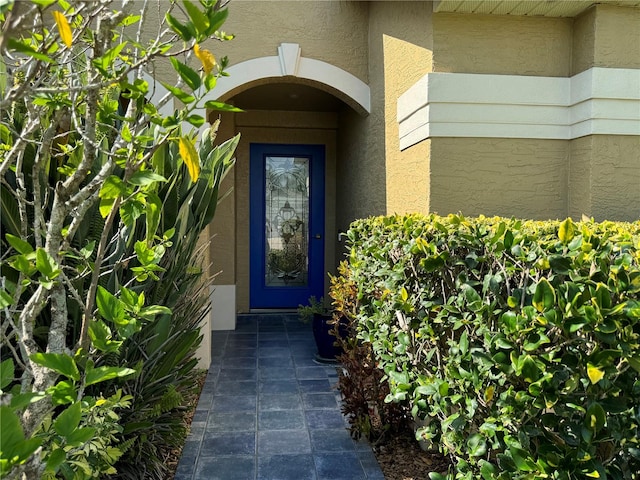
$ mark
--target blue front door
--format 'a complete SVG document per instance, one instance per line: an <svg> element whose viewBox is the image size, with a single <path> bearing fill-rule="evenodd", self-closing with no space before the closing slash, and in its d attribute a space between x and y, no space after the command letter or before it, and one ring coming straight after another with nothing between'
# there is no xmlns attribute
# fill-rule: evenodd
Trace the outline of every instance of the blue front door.
<svg viewBox="0 0 640 480"><path fill-rule="evenodd" d="M251 144L250 151L250 305L251 309L276 308L295 308L300 304L306 304L310 296L322 297L324 286L324 192L325 150L323 145Z"/></svg>

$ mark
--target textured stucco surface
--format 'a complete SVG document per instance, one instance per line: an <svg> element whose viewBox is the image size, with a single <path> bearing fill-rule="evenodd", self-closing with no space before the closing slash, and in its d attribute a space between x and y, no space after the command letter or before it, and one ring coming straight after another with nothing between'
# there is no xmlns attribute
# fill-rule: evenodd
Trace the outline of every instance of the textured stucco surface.
<svg viewBox="0 0 640 480"><path fill-rule="evenodd" d="M583 214L594 218L598 221L607 220L633 221L640 218L640 203L637 198L640 191L640 137L626 136L595 135L577 139L571 142L571 157L569 179L569 215L579 219Z"/></svg>
<svg viewBox="0 0 640 480"><path fill-rule="evenodd" d="M620 68L640 68L640 8L619 7L610 5L595 5L575 19L573 33L573 43L572 74L576 74L593 67Z"/></svg>
<svg viewBox="0 0 640 480"><path fill-rule="evenodd" d="M594 66L614 68L640 68L640 8L628 8L605 5L598 5L595 7L596 13L596 37Z"/></svg>
<svg viewBox="0 0 640 480"><path fill-rule="evenodd" d="M277 48L283 42L300 44L301 55L323 61L344 69L364 81L368 83L367 50L367 2L319 1L259 1L233 0L229 6L229 17L224 27L225 31L236 35L236 39L214 47L217 54L228 56L232 65L249 59L277 55Z"/></svg>
<svg viewBox="0 0 640 480"><path fill-rule="evenodd" d="M431 27L432 8L428 2L404 2L400 5L396 2L378 2L371 9L372 21L384 27L382 38L384 70L385 157L386 185L386 213L396 213L416 211L428 212L429 168L429 144L420 145L410 151L400 151L397 112L397 99L408 89L427 73L432 72L432 60L433 40ZM406 22L407 18L412 18L414 22Z"/></svg>
<svg viewBox="0 0 640 480"><path fill-rule="evenodd" d="M572 20L563 18L446 14L433 14L433 30L434 72L447 72L526 75L541 76L568 76L570 67Z"/></svg>
<svg viewBox="0 0 640 480"><path fill-rule="evenodd" d="M620 136L596 135L591 137L591 188L592 209L589 215L594 217L598 222L605 219L631 221L640 219L640 137L634 136Z"/></svg>
<svg viewBox="0 0 640 480"><path fill-rule="evenodd" d="M460 212L471 217L478 214L510 216L537 219L551 219L564 217L566 210L567 169L569 150L567 141L557 140L447 138L433 138L431 142L431 210L442 215Z"/></svg>
<svg viewBox="0 0 640 480"><path fill-rule="evenodd" d="M574 19L573 29L572 44L571 75L577 74L594 66L596 10L595 8L590 8Z"/></svg>
<svg viewBox="0 0 640 480"><path fill-rule="evenodd" d="M570 158L568 170L568 207L567 216L572 217L575 221L581 219L583 215L591 216L591 206L592 202L591 195L591 160L592 136L575 139L570 142Z"/></svg>

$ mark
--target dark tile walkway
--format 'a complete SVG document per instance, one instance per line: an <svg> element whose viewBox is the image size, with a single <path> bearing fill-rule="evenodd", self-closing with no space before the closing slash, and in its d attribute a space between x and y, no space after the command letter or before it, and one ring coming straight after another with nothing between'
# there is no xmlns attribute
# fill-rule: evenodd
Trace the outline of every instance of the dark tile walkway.
<svg viewBox="0 0 640 480"><path fill-rule="evenodd" d="M368 443L352 441L348 432L348 425L340 411L340 394L335 389L337 374L335 366L319 365L313 360L316 350L310 326L299 322L296 315L239 315L235 331L212 332L212 362L174 480L336 480L385 479Z"/></svg>

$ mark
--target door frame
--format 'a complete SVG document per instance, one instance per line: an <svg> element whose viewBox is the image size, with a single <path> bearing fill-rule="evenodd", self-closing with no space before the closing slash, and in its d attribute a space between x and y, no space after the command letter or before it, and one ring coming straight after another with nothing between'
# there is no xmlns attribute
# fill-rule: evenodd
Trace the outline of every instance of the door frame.
<svg viewBox="0 0 640 480"><path fill-rule="evenodd" d="M320 299L324 292L325 274L325 182L326 148L323 144L250 143L250 159L249 240L250 253L249 264L249 306L251 310L274 309L294 309L300 304L306 304L310 295ZM270 287L265 285L265 260L264 256L266 239L264 224L265 212L265 161L267 156L286 156L286 155L309 158L309 223L308 236L309 254L308 285L304 287Z"/></svg>

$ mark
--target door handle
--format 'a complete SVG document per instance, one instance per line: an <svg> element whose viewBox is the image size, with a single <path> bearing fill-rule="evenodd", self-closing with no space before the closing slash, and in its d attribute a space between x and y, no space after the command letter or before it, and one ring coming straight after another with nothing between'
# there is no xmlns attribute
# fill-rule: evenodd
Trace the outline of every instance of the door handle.
<svg viewBox="0 0 640 480"><path fill-rule="evenodd" d="M317 239L321 239L322 237L322 235L321 234L318 234L314 235L314 238Z"/></svg>

